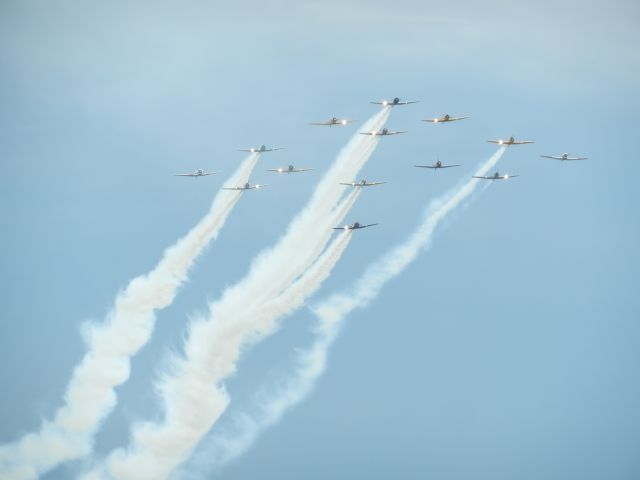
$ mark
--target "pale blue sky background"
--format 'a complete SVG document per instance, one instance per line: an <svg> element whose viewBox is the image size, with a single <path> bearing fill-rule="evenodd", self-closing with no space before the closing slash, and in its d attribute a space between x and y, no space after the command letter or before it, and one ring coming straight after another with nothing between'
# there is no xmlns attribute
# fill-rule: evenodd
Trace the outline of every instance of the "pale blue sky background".
<svg viewBox="0 0 640 480"><path fill-rule="evenodd" d="M121 402L96 440L99 454L125 443L131 419L150 418L158 411L151 385L159 362L180 343L186 319L245 273L252 256L275 241L308 197L323 170L358 127L321 129L306 124L335 115L364 121L377 110L368 101L396 96L422 101L393 111L387 126L410 133L383 140L363 172L368 179L389 181L386 186L364 192L349 219L382 224L355 237L336 271L316 298L348 286L373 260L407 236L427 203L456 183L496 150L485 140L514 135L539 142L507 151L499 170L522 175L513 181L495 184L437 234L432 248L384 290L372 307L352 315L332 354L329 370L312 396L263 437L247 455L209 478L369 479L635 479L640 477L640 302L638 290L640 232L637 129L640 122L640 7L637 2L498 2L366 1L106 2L4 0L0 5L0 137L2 235L0 377L3 392L0 438L4 443L35 429L58 408L72 369L85 351L78 328L84 320L102 318L118 290L131 278L152 268L164 250L201 218L221 184L243 157L236 149L262 143L286 146L286 150L262 157L252 180L274 184L272 188L245 195L172 307L161 313L153 340L133 361L132 379L119 390ZM288 369L295 348L309 344L312 316L303 310L286 321L278 334L249 352L229 386L234 410L251 404L253 392ZM539 159L539 154L565 151L590 156L589 162L563 164ZM317 168L308 175L275 177L263 169L292 164ZM452 125L428 125L418 120L446 113L473 115L471 119ZM411 167L438 158L465 166L436 174ZM225 170L222 175L194 180L171 176L198 168ZM45 479L70 478L80 465L72 464L48 474Z"/></svg>

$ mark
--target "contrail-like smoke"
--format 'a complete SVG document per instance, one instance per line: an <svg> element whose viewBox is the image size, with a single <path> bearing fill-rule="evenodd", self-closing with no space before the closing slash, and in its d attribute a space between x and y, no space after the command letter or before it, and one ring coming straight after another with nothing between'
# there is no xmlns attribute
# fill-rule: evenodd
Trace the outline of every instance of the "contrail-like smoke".
<svg viewBox="0 0 640 480"><path fill-rule="evenodd" d="M165 251L162 259L150 273L134 278L116 298L112 309L101 324L89 325L84 331L88 350L81 362L75 369L65 394L65 404L57 411L53 420L44 422L39 432L28 434L15 442L0 447L0 479L23 480L35 478L63 462L86 456L92 450L93 438L101 423L115 406L117 400L114 388L127 380L130 372L130 360L150 339L155 323L155 312L168 306L173 302L178 289L186 280L189 269L207 244L217 236L234 206L241 196L241 192L220 190L205 217L182 238ZM246 158L228 181L238 185L247 181L260 156L254 153Z"/></svg>
<svg viewBox="0 0 640 480"><path fill-rule="evenodd" d="M218 468L246 452L253 444L263 430L277 423L286 411L306 398L325 369L330 348L337 335L346 316L356 308L363 308L376 297L387 282L402 272L409 264L413 262L422 250L429 247L434 230L443 219L473 194L481 180L471 179L454 188L442 197L432 202L426 211L422 222L407 240L394 248L372 265L366 271L346 294L335 294L311 308L319 321L316 331L316 339L310 348L299 353L294 373L269 392L258 394L258 411L252 414L246 413L235 414L229 427L211 435L199 450L191 468L185 468L179 478L195 476L188 472L197 471L200 477L203 469ZM499 161L506 149L501 147L493 156L480 166L475 175L486 175Z"/></svg>
<svg viewBox="0 0 640 480"><path fill-rule="evenodd" d="M166 478L176 466L186 459L196 445L218 419L228 404L229 400L223 381L234 373L243 349L275 331L278 318L302 302L291 300L275 308L273 300L280 295L314 263L330 239L333 226L342 221L358 193L352 193L336 206L345 189L338 184L345 179L353 179L375 149L379 138L355 134L341 151L332 166L318 185L306 207L292 220L287 231L272 248L262 252L252 263L249 273L237 284L225 290L220 300L209 305L208 319L195 321L190 325L185 347L184 358L174 358L172 371L166 374L158 388L161 393L164 406L164 420L161 424L145 423L137 425L132 431L132 444L127 451L117 449L108 458L105 465L91 472L87 478L160 479ZM386 107L362 127L367 130L377 130L383 126L390 112ZM303 300L314 291L308 288L297 296Z"/></svg>

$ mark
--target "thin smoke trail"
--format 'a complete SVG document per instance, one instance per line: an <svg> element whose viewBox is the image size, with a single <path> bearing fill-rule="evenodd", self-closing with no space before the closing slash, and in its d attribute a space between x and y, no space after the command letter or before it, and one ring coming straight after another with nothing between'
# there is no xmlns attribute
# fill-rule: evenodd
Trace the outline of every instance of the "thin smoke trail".
<svg viewBox="0 0 640 480"><path fill-rule="evenodd" d="M65 394L65 404L56 413L53 421L45 421L38 433L31 433L12 443L0 446L0 478L18 480L33 479L64 462L90 454L95 433L116 404L117 400L114 388L128 380L131 359L150 339L155 323L155 312L171 304L179 288L185 281L192 264L209 242L216 238L230 213L240 197L241 193L220 190L206 216L182 238L164 252L162 259L148 274L134 278L116 298L112 309L102 323L87 326L84 332L88 350L81 362L75 369ZM228 180L234 183L242 183L248 179L260 155L251 153Z"/></svg>
<svg viewBox="0 0 640 480"><path fill-rule="evenodd" d="M179 478L200 477L204 470L221 467L245 453L255 442L262 431L277 423L288 410L306 398L325 369L330 348L338 334L344 319L354 308L364 308L380 291L387 282L399 274L430 244L433 233L438 224L466 200L473 197L480 180L472 179L456 187L439 199L433 202L426 212L423 221L407 240L393 249L368 269L350 290L348 294L336 294L315 305L312 310L319 321L316 330L316 339L310 348L298 354L295 372L271 391L258 394L260 408L255 414L243 413L235 414L227 428L211 435L205 444L200 448L193 464L183 470ZM501 148L476 171L477 176L486 175L497 163L505 152L505 148ZM480 191L486 190L488 183L480 187Z"/></svg>
<svg viewBox="0 0 640 480"><path fill-rule="evenodd" d="M308 204L291 222L287 231L272 248L265 250L254 259L249 272L243 280L225 290L220 300L209 305L208 318L195 321L190 325L185 346L184 358L174 358L172 371L166 373L158 388L163 400L164 418L161 423L142 423L133 427L131 445L127 450L117 450L111 453L105 463L89 474L88 478L115 477L120 479L137 478L165 479L176 466L186 459L197 443L216 422L229 403L229 398L222 382L235 372L238 360L244 348L274 331L267 322L259 322L246 312L254 312L258 306L266 305L312 264L329 240L337 219L335 213L347 211L336 206L345 189L339 182L354 178L373 152L380 139L356 134L341 151L331 167L317 186ZM389 114L389 109L385 108L369 120L362 129L377 130L383 126Z"/></svg>

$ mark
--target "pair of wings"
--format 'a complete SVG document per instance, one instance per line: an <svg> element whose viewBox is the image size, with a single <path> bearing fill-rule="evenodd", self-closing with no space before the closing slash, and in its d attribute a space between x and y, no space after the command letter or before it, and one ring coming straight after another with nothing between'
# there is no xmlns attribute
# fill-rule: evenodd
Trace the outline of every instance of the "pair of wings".
<svg viewBox="0 0 640 480"><path fill-rule="evenodd" d="M214 175L218 173L220 173L216 171L214 172L205 172L199 173L195 172L193 173L189 173L175 174L175 176L195 177L204 176Z"/></svg>
<svg viewBox="0 0 640 480"><path fill-rule="evenodd" d="M437 165L414 165L414 167L423 168L435 169L448 168L461 166L462 165L458 164L445 165L444 164L439 166Z"/></svg>
<svg viewBox="0 0 640 480"><path fill-rule="evenodd" d="M247 187L223 187L224 191L225 190L244 191L245 190L259 189L270 185L268 184L257 184Z"/></svg>
<svg viewBox="0 0 640 480"><path fill-rule="evenodd" d="M266 171L274 172L279 173L298 173L307 171L311 171L314 169L310 168L296 168L292 169L286 168L278 168L276 169L267 169Z"/></svg>
<svg viewBox="0 0 640 480"><path fill-rule="evenodd" d="M407 131L388 131L385 133L384 133L380 131L376 132L361 132L359 133L363 135L378 136L384 136L395 135L405 133L407 133Z"/></svg>
<svg viewBox="0 0 640 480"><path fill-rule="evenodd" d="M558 160L566 161L570 161L585 160L589 158L587 157L568 157L556 156L550 155L552 156L546 155L541 155L541 157L546 158Z"/></svg>
<svg viewBox="0 0 640 480"><path fill-rule="evenodd" d="M237 150L240 151L254 153L259 153L270 152L284 149L284 147L266 148L263 151L262 149L253 147L254 148L242 149Z"/></svg>
<svg viewBox="0 0 640 480"><path fill-rule="evenodd" d="M445 117L441 117L433 119L429 119L421 120L425 122L436 123L443 123L457 121L465 119L470 118L469 116L465 116L461 117L451 117L447 118Z"/></svg>
<svg viewBox="0 0 640 480"><path fill-rule="evenodd" d="M352 226L354 225L348 225L341 227L333 227L333 229L338 230L354 230L366 228L372 226L378 225L378 223L373 223L375 224L360 225L357 227Z"/></svg>
<svg viewBox="0 0 640 480"><path fill-rule="evenodd" d="M369 102L372 104L388 106L401 105L405 105L419 103L419 101L400 101L396 103L392 101L388 101L384 100L385 101L378 101L380 102L374 101Z"/></svg>
<svg viewBox="0 0 640 480"><path fill-rule="evenodd" d="M516 145L529 144L536 143L533 141L521 141L513 140L515 141L503 140L488 140L487 142L496 144L505 145Z"/></svg>
<svg viewBox="0 0 640 480"><path fill-rule="evenodd" d="M493 176L473 176L472 178L482 179L489 180L504 180L517 177L520 175L515 174L517 175L513 175Z"/></svg>
<svg viewBox="0 0 640 480"><path fill-rule="evenodd" d="M340 185L356 187L372 186L384 184L387 182L366 182L364 183L360 182L342 183L341 181Z"/></svg>
<svg viewBox="0 0 640 480"><path fill-rule="evenodd" d="M312 122L308 124L311 125L326 126L341 125L345 125L349 123L351 123L355 120L343 119L339 119L335 121L331 120L330 120L323 122Z"/></svg>

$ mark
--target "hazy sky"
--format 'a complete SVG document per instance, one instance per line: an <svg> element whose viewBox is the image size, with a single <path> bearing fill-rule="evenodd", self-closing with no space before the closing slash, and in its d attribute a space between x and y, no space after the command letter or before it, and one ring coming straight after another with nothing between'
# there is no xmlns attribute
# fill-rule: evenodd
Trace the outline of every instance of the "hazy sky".
<svg viewBox="0 0 640 480"><path fill-rule="evenodd" d="M245 273L253 256L280 236L342 146L377 109L368 101L397 96L422 102L393 110L387 127L410 133L382 140L362 175L390 183L364 192L347 220L381 224L359 233L316 299L348 287L373 261L409 235L429 201L448 190L496 151L486 140L515 135L538 143L509 149L498 169L521 176L509 182L497 182L437 231L433 245L368 308L354 313L332 352L329 368L311 397L269 430L243 458L201 478L370 479L637 479L640 475L640 300L637 295L640 270L639 162L635 138L640 119L640 5L636 2L434 2L430 1L104 2L6 0L0 3L0 152L3 176L0 198L2 229L0 380L3 392L0 437L6 443L34 430L59 407L72 370L85 352L80 329L84 321L101 319L126 281L153 268L164 250L206 214L213 196L244 156L236 149L264 143L288 148L262 157L251 180L273 184L272 188L246 194L172 306L160 314L152 342L133 360L131 380L117 390L121 401L96 438L98 456L126 443L131 420L152 419L160 412L152 385L167 354L180 348L186 321ZM232 399L229 415L253 404L255 392L289 371L295 350L312 342L313 316L305 309L286 319L278 334L247 352L228 388ZM431 126L418 120L444 113L472 115L468 121ZM336 115L358 120L351 127L326 129L306 125ZM309 174L281 177L263 170L291 164L316 168ZM538 155L567 152L591 157L586 162L564 163L541 159ZM435 174L412 166L437 160L465 165ZM223 170L221 175L193 180L171 175L197 168ZM83 468L79 461L51 472L45 479L69 479Z"/></svg>

